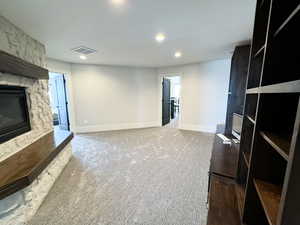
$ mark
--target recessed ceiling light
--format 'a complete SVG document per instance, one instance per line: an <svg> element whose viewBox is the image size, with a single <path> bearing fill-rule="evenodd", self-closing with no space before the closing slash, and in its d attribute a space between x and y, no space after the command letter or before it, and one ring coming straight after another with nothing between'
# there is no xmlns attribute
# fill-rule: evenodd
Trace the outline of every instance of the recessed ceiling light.
<svg viewBox="0 0 300 225"><path fill-rule="evenodd" d="M157 42L161 43L162 42L165 40L165 35L162 33L158 33L155 38Z"/></svg>
<svg viewBox="0 0 300 225"><path fill-rule="evenodd" d="M80 55L80 59L85 60L88 58L84 55Z"/></svg>
<svg viewBox="0 0 300 225"><path fill-rule="evenodd" d="M179 51L175 52L175 56L174 54L175 58L180 58L182 55L183 54Z"/></svg>
<svg viewBox="0 0 300 225"><path fill-rule="evenodd" d="M124 2L127 0L110 0L112 4L117 5L115 6L120 6L126 3Z"/></svg>

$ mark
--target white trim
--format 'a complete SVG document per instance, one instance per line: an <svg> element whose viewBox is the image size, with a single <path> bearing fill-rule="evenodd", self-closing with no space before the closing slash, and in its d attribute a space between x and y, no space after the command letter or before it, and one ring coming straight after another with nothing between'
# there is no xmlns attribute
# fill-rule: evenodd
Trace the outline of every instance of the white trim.
<svg viewBox="0 0 300 225"><path fill-rule="evenodd" d="M73 91L72 78L71 74L67 73L64 73L65 78L66 82L66 86L68 102L68 112L69 116L70 130L73 131L75 127L75 108L73 95Z"/></svg>
<svg viewBox="0 0 300 225"><path fill-rule="evenodd" d="M201 132L214 133L216 132L216 125L202 125L186 124L181 124L179 127L179 129L184 130L188 130Z"/></svg>
<svg viewBox="0 0 300 225"><path fill-rule="evenodd" d="M66 83L66 87L68 103L68 112L69 116L70 130L74 132L76 123L75 122L75 104L73 92L72 75L72 67L71 63L61 61L49 58L47 58L47 69L51 72L63 74L65 77Z"/></svg>
<svg viewBox="0 0 300 225"><path fill-rule="evenodd" d="M155 122L147 122L133 123L129 123L111 124L94 125L88 126L77 126L76 129L76 133L88 133L106 131L119 130L134 129L143 128L158 127L162 125L157 121Z"/></svg>

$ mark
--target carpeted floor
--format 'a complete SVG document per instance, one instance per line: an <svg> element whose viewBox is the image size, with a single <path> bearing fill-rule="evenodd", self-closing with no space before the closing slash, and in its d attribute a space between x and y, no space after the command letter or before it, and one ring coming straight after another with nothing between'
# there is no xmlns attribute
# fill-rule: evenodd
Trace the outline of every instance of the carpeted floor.
<svg viewBox="0 0 300 225"><path fill-rule="evenodd" d="M181 131L168 126L161 128L155 128L105 132L83 135L77 135L73 141L74 156L55 184L52 190L29 225L206 225L206 204L208 171L213 135L188 131Z"/></svg>

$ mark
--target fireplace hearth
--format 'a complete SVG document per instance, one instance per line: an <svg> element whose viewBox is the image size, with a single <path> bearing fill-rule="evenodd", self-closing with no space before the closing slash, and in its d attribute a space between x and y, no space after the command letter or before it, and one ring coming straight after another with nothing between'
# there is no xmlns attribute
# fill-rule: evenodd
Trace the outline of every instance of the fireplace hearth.
<svg viewBox="0 0 300 225"><path fill-rule="evenodd" d="M25 88L16 86L12 86L0 85L0 144L5 142L15 137L31 130L30 123L29 113L27 103L26 92Z"/></svg>

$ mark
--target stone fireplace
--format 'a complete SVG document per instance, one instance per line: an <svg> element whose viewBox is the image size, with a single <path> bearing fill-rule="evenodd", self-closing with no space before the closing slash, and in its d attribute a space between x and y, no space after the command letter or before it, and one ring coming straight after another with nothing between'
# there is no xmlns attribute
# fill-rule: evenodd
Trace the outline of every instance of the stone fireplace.
<svg viewBox="0 0 300 225"><path fill-rule="evenodd" d="M23 147L32 143L40 137L52 131L53 130L52 121L52 115L49 101L48 92L48 81L44 80L39 80L27 78L9 74L0 73L0 85L17 86L26 88L27 99L31 126L31 130L28 132L4 143L0 144L0 162L15 153L19 151Z"/></svg>
<svg viewBox="0 0 300 225"><path fill-rule="evenodd" d="M52 117L48 93L48 80L43 80L25 77L8 73L0 73L0 85L8 87L19 87L26 91L27 100L28 114L30 121L30 131L29 129L4 142L0 142L0 174L2 169L1 164L21 151L49 133L53 132ZM0 200L0 225L24 225L34 215L56 180L72 156L71 145L67 144L64 148L39 175L29 186L12 194ZM45 68L45 46L33 39L8 21L4 17L0 16L0 50L1 50L35 65Z"/></svg>

